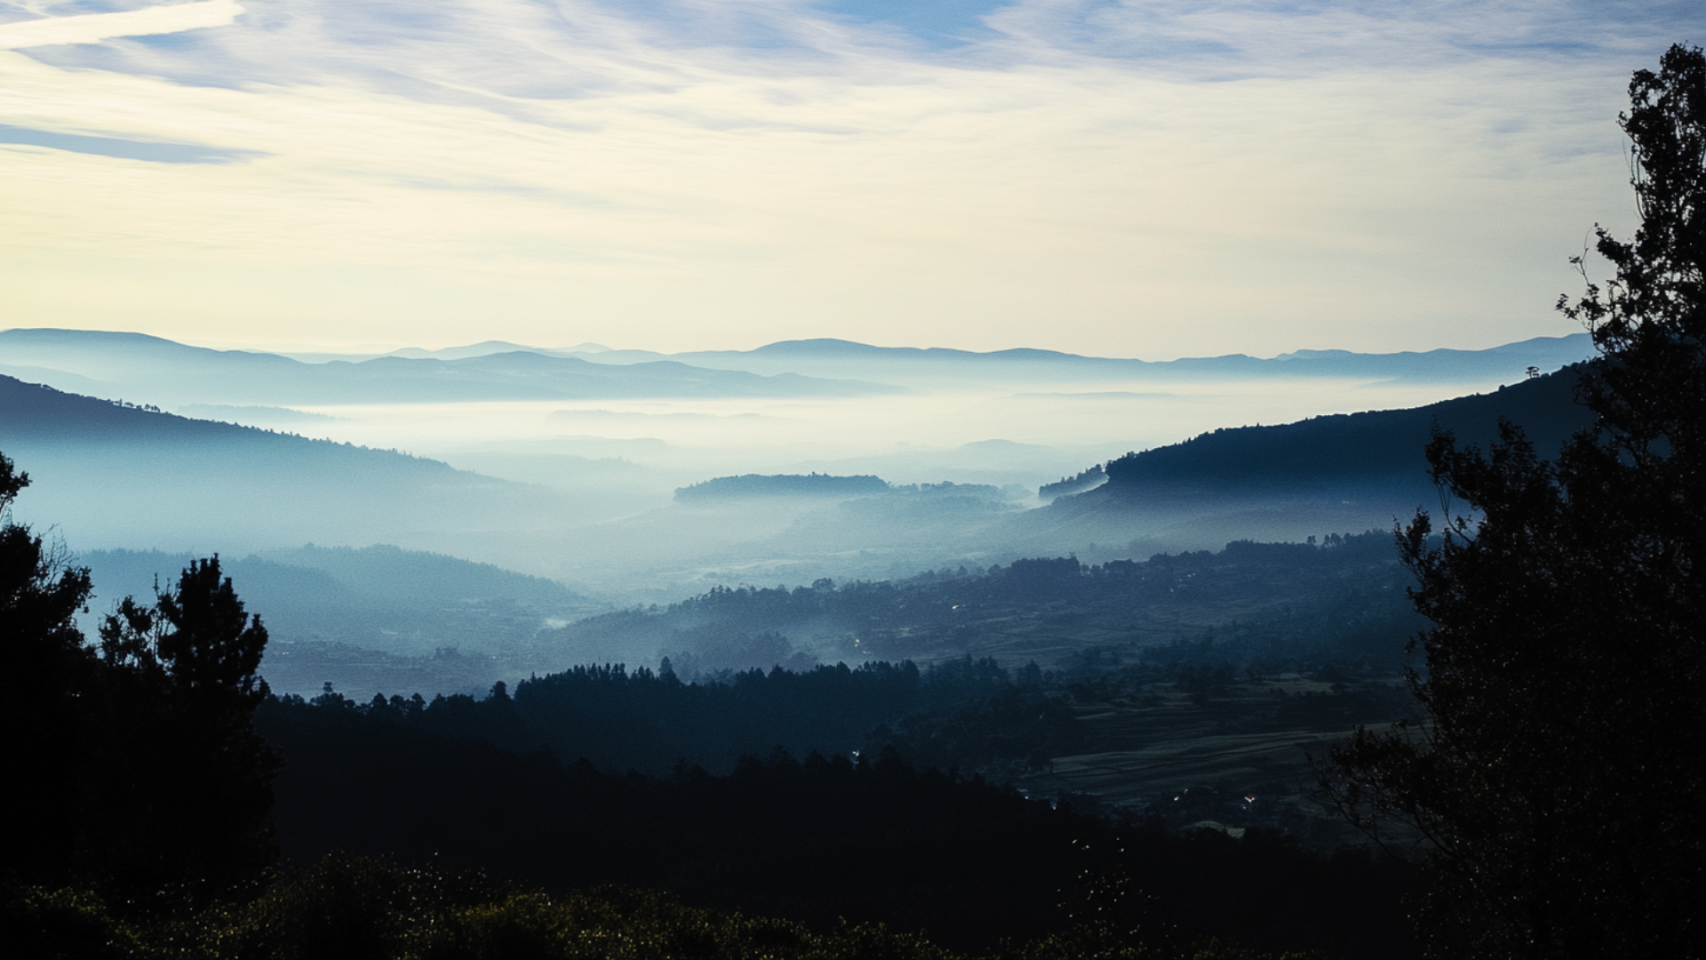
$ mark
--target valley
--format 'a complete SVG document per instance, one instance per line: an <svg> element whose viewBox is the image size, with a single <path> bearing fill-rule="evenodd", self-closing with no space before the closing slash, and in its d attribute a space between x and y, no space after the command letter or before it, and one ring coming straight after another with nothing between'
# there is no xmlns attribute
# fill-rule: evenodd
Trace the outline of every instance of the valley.
<svg viewBox="0 0 1706 960"><path fill-rule="evenodd" d="M8 381L0 441L42 476L40 510L59 512L67 539L149 544L79 551L95 573L98 608L171 579L194 551L220 546L242 592L273 633L263 669L276 694L487 697L493 686L599 663L672 673L686 683L728 684L750 671L910 663L928 671L963 663L998 664L1014 684L1068 711L1071 736L1038 750L956 753L955 723L999 740L1001 720L968 703L941 702L919 714L867 715L834 743L791 743L795 751L875 749L885 737L922 762L965 763L1040 796L1079 796L1117 816L1162 815L1170 824L1271 825L1327 845L1349 839L1310 799L1308 757L1357 724L1380 726L1405 716L1403 643L1423 625L1409 608L1389 531L1431 497L1419 450L1436 424L1484 444L1500 415L1524 421L1542 445L1555 444L1584 422L1568 392L1568 371L1412 409L1323 416L1280 425L1222 429L1082 468L1071 448L991 442L936 456L939 480L904 482L909 474L731 474L680 481L667 503L600 520L573 479L594 465L632 497L673 456L679 472L693 461L676 440L608 439L624 458L560 460L567 473L522 483L457 470L430 459L98 401ZM1053 355L869 354L839 345L810 345L688 359L745 365L765 377L795 371L916 392L940 374L975 383L995 374L1046 383L1107 374L1109 364ZM259 364L300 377L314 365L196 351L163 342L104 341L95 355L49 337L13 359L61 363L71 376L207 369ZM1426 359L1322 355L1260 375L1297 379L1300 364L1411 380L1431 370ZM204 413L236 419L282 416L289 408L245 406L216 379L202 382ZM716 771L771 744L736 737L703 756L658 745ZM1189 381L1214 363L1127 367L1121 375ZM547 462L522 432L493 463ZM304 413L278 423L318 430L343 420ZM1487 354L1489 369L1528 357L1516 346ZM669 418L605 416L603 423L650 428ZM436 362L498 364L511 354L492 352ZM613 367L656 359L597 355L581 359ZM1054 477L1094 476L1098 481L1045 492ZM1004 470L1016 455L1054 468ZM643 448L668 452L664 460L625 459ZM1254 360L1219 365L1269 371ZM0 334L0 357L17 342Z"/></svg>

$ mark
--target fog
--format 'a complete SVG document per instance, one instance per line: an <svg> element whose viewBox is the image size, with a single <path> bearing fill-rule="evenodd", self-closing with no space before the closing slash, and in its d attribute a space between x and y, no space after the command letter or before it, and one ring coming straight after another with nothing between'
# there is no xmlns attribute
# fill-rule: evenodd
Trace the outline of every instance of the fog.
<svg viewBox="0 0 1706 960"><path fill-rule="evenodd" d="M315 418L282 419L279 411L231 409L219 418L442 460L458 469L544 487L556 494L548 513L498 531L398 529L391 541L476 559L562 580L617 602L662 602L721 582L808 583L820 577L899 575L950 564L1011 561L1001 545L976 536L992 511L980 508L931 518L933 528L952 523L953 536L937 530L921 544L867 514L849 519L837 504L806 500L687 506L672 501L675 489L715 477L740 474L871 474L897 485L950 482L1002 489L999 513L1038 507L1037 488L1119 455L1171 443L1220 427L1285 422L1319 414L1415 406L1498 384L1390 383L1312 379L1299 382L1256 381L1173 384L1168 391L1132 390L1130 382L1028 384L1022 393L982 384L883 396L822 399L597 400L578 403L542 402L304 405L296 409ZM1087 549L1083 541L1039 544L1062 553ZM1180 548L1220 546L1209 536ZM816 545L801 526L816 517ZM262 548L298 545L268 540Z"/></svg>
<svg viewBox="0 0 1706 960"><path fill-rule="evenodd" d="M1368 356L1341 354L1259 360L1243 357L1159 364L1057 355L889 351L842 344L670 358L614 353L565 356L549 351L300 362L279 356L211 352L136 336L0 331L0 370L16 376L0 415L0 448L36 481L16 505L16 517L58 537L73 556L99 556L122 586L96 584L101 606L159 575L168 583L184 556L220 554L242 565L252 593L280 609L278 656L298 642L330 643L389 656L420 657L451 646L502 660L502 669L559 669L561 658L655 658L666 646L655 638L617 645L608 634L561 635L548 651L517 637L594 612L676 602L719 586L785 586L903 579L928 571L981 570L1027 557L1075 556L1088 563L1221 547L1233 539L1301 540L1310 535L1388 527L1419 505L1425 472L1419 442L1401 483L1331 482L1317 489L1193 492L1093 508L1040 500L1038 488L1128 453L1170 445L1221 428L1285 423L1326 414L1415 407L1527 380L1525 369L1585 355L1580 338L1531 342L1479 353ZM301 566L315 549L396 546L424 570L452 557L554 581L569 592L547 604L494 586L443 597L453 629L429 629L396 590L346 581L349 629L305 612L314 602ZM814 474L876 476L889 485L857 496L794 493L677 500L676 490L723 476ZM817 655L814 646L742 636L682 640L676 651L726 669L743 649L756 657ZM458 661L422 676L477 679L498 668ZM495 631L477 627L498 615L521 619ZM455 402L421 401L440 382ZM326 667L309 656L302 678Z"/></svg>
<svg viewBox="0 0 1706 960"><path fill-rule="evenodd" d="M582 403L520 402L300 406L314 420L232 409L223 419L381 448L396 448L489 475L556 487L584 499L587 510L618 516L668 504L673 489L711 477L741 473L874 473L893 483L957 482L1038 486L1122 453L1169 444L1221 427L1287 422L1321 414L1418 406L1462 394L1496 388L1501 382L1405 383L1310 379L1300 382L1250 381L1174 385L1166 392L1133 390L1129 383L1064 383L1048 389L957 388L889 396L830 399L600 400Z"/></svg>

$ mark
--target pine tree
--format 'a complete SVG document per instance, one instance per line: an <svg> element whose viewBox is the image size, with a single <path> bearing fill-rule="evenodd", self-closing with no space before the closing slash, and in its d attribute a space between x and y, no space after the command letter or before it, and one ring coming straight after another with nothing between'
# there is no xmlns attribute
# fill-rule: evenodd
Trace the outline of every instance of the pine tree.
<svg viewBox="0 0 1706 960"><path fill-rule="evenodd" d="M1420 513L1399 538L1403 557L1418 579L1412 600L1434 625L1411 645L1425 652L1425 667L1409 678L1424 716L1391 732L1362 731L1333 754L1322 784L1354 822L1377 834L1400 822L1423 839L1435 884L1422 913L1423 935L1438 955L1482 957L1699 957L1706 946L1699 905L1706 902L1706 543L1706 475L1702 465L1706 401L1706 60L1698 49L1675 46L1664 55L1659 72L1637 71L1630 85L1632 109L1619 119L1633 146L1633 182L1643 222L1631 242L1598 230L1597 252L1614 267L1616 278L1559 308L1588 326L1598 352L1577 389L1597 421L1549 462L1510 424L1490 451L1459 449L1449 434L1437 436L1427 451L1437 484L1453 498L1438 539L1430 516Z"/></svg>
<svg viewBox="0 0 1706 960"><path fill-rule="evenodd" d="M70 866L68 837L75 828L78 770L89 732L84 726L83 699L93 681L96 663L76 625L75 615L85 607L91 588L88 569L70 566L53 546L24 526L13 522L10 507L30 479L0 453L0 719L5 732L9 811L0 821L0 881L62 882Z"/></svg>
<svg viewBox="0 0 1706 960"><path fill-rule="evenodd" d="M248 614L216 557L191 562L172 589L158 592L151 609L127 598L101 626L103 749L92 770L86 830L78 853L82 872L115 893L133 897L199 901L227 895L259 880L276 855L271 836L272 781L280 759L252 727L252 713L268 693L258 670L268 635L259 618Z"/></svg>

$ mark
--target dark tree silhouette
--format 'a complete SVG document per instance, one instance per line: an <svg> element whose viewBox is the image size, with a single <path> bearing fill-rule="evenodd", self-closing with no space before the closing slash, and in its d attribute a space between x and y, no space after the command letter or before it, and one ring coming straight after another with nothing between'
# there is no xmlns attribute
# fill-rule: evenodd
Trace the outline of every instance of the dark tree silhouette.
<svg viewBox="0 0 1706 960"><path fill-rule="evenodd" d="M1706 464L1702 463L1706 401L1706 65L1700 50L1675 45L1663 56L1660 72L1637 71L1630 86L1632 109L1620 119L1633 144L1633 182L1643 220L1632 242L1598 231L1597 251L1616 269L1616 279L1559 308L1588 325L1600 356L1583 375L1577 394L1596 415L1595 427L1571 440L1554 463L1541 460L1520 430L1507 424L1487 455L1438 435L1427 451L1437 484L1468 508L1447 506L1442 542L1424 512L1400 536L1403 557L1419 581L1412 600L1434 625L1418 638L1427 666L1410 677L1425 718L1391 733L1361 730L1323 772L1323 786L1355 822L1377 833L1399 820L1424 838L1435 883L1422 914L1423 932L1435 954L1472 957L1699 957L1706 948L1699 908L1706 900L1706 570Z"/></svg>
<svg viewBox="0 0 1706 960"><path fill-rule="evenodd" d="M257 673L267 634L259 619L249 616L215 559L192 562L172 589L158 593L151 608L126 598L102 626L99 653L89 647L75 620L92 591L88 570L71 566L59 550L11 519L10 506L30 480L0 454L0 711L4 711L9 809L0 822L0 886L86 884L144 908L225 895L258 879L274 857L270 836L271 782L279 760L252 727L252 714L268 693Z"/></svg>
<svg viewBox="0 0 1706 960"><path fill-rule="evenodd" d="M7 740L6 761L10 812L0 820L0 874L0 878L37 883L63 880L69 865L69 845L63 841L75 829L77 762L86 736L79 707L82 695L88 691L97 665L73 619L85 605L91 589L88 569L72 567L48 544L27 527L11 522L10 506L30 479L0 454L0 711Z"/></svg>
<svg viewBox="0 0 1706 960"><path fill-rule="evenodd" d="M253 728L251 715L268 693L257 672L268 634L258 618L248 614L216 557L192 562L173 589L158 592L152 609L127 598L101 625L102 697L106 735L90 774L88 823L78 855L85 875L121 894L145 898L163 890L173 899L219 897L258 879L274 858L270 820L272 781L280 759Z"/></svg>

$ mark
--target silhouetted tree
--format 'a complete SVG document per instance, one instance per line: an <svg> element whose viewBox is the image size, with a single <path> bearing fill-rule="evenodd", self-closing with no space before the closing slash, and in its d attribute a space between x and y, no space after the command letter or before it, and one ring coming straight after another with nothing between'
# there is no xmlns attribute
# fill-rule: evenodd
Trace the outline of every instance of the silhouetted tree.
<svg viewBox="0 0 1706 960"><path fill-rule="evenodd" d="M257 616L248 615L216 558L193 561L172 589L158 592L151 609L127 597L100 627L102 748L88 774L87 821L78 853L81 871L101 885L126 896L202 899L225 894L257 879L274 858L270 821L273 777L280 763L276 754L254 730L251 715L268 693L257 672L268 634Z"/></svg>
<svg viewBox="0 0 1706 960"><path fill-rule="evenodd" d="M1440 543L1425 512L1401 536L1402 555L1419 581L1412 600L1435 625L1419 637L1427 668L1410 679L1426 718L1392 734L1363 731L1334 755L1323 784L1356 822L1374 831L1396 818L1425 838L1436 883L1423 914L1423 932L1436 954L1481 957L1698 957L1706 947L1699 906L1706 901L1706 543L1706 219L1706 61L1699 50L1675 46L1663 56L1660 72L1637 71L1630 86L1632 110L1620 119L1633 144L1633 181L1643 221L1631 243L1598 230L1598 252L1616 268L1616 279L1559 308L1588 325L1599 353L1577 391L1598 419L1549 463L1508 423L1487 455L1438 435L1427 451L1437 484L1469 507L1447 515Z"/></svg>
<svg viewBox="0 0 1706 960"><path fill-rule="evenodd" d="M82 722L81 699L88 691L96 665L73 618L85 605L91 589L88 569L72 567L40 536L12 521L10 508L18 493L30 483L27 474L15 470L13 462L0 453L0 717L4 718L9 811L0 821L0 873L25 882L62 881L70 865L67 839L75 828L77 770L87 733Z"/></svg>

